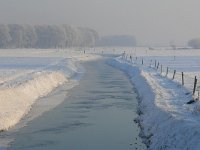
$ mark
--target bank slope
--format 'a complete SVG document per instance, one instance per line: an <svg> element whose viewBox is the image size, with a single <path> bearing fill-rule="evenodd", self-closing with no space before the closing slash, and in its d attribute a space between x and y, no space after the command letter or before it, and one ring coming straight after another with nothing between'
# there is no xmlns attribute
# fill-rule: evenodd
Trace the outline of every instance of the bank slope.
<svg viewBox="0 0 200 150"><path fill-rule="evenodd" d="M140 123L142 130L141 136L144 138L144 142L148 145L149 149L171 149L169 150L190 149L197 150L200 146L200 129L199 123L200 117L196 113L195 108L197 108L199 104L197 103L193 105L186 105L187 102L192 99L192 95L188 93L187 89L172 81L164 77L159 75L154 69L143 66L139 66L133 63L126 61L119 57L109 62L109 64L126 72L135 86L138 91L140 97L139 102L139 111L140 115L138 119Z"/></svg>

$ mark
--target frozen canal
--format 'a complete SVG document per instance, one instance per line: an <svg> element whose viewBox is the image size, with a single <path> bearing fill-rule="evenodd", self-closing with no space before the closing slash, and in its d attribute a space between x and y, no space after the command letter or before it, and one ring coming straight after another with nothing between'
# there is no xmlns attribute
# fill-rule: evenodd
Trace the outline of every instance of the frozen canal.
<svg viewBox="0 0 200 150"><path fill-rule="evenodd" d="M133 150L135 149L142 150L146 149L138 135L140 131L137 124L135 124L133 120L137 117L137 95L134 91L133 87L125 74L118 70L108 65L106 65L105 60L97 60L99 61L89 62L83 64L87 71L85 75L78 85L69 92L69 95L64 102L60 105L39 117L29 122L25 127L21 128L15 136L15 140L9 149L14 150ZM64 90L60 92L65 92Z"/></svg>

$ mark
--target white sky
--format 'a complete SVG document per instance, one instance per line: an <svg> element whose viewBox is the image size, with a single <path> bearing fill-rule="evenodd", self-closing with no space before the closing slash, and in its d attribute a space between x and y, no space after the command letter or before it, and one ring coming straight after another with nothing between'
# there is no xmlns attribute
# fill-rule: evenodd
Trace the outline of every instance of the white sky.
<svg viewBox="0 0 200 150"><path fill-rule="evenodd" d="M200 37L200 0L0 0L0 23L41 24L64 24L64 23L76 26L81 26L93 28L101 34L99 35L126 34L135 35L138 43L154 45L157 44L163 44L168 45L170 41L174 41L177 44L184 44L191 38L196 37Z"/></svg>

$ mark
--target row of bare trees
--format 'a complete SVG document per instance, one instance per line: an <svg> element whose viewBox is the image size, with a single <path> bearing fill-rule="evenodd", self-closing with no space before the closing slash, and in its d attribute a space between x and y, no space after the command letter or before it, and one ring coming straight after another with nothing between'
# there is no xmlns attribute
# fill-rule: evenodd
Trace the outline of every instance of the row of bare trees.
<svg viewBox="0 0 200 150"><path fill-rule="evenodd" d="M30 25L8 24L9 25L0 24L0 48L56 48L77 47L93 47L98 39L98 33L94 30L87 28L77 28L67 25L33 25L35 26Z"/></svg>

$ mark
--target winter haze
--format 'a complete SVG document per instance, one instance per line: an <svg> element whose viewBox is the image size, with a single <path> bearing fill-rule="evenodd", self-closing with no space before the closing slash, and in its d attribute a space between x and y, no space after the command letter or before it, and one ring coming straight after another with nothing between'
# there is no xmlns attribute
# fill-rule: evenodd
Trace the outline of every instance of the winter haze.
<svg viewBox="0 0 200 150"><path fill-rule="evenodd" d="M172 41L179 45L185 45L189 39L200 36L200 21L199 19L200 9L199 10L200 0L122 0L51 0L0 0L0 23L5 24L9 23L28 24L71 24L69 25L88 27L94 29L101 35L126 34L133 35L137 38L138 44L161 45L167 45Z"/></svg>

